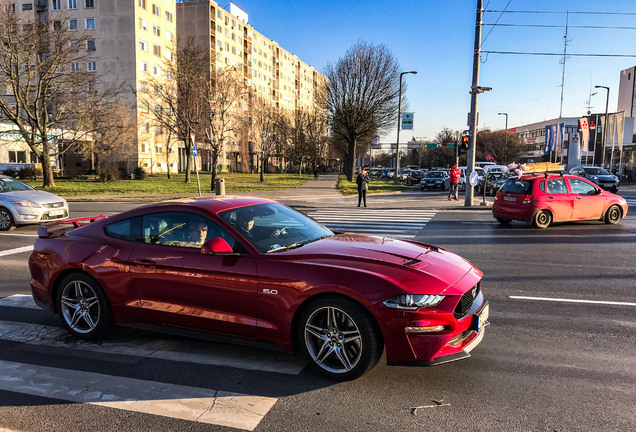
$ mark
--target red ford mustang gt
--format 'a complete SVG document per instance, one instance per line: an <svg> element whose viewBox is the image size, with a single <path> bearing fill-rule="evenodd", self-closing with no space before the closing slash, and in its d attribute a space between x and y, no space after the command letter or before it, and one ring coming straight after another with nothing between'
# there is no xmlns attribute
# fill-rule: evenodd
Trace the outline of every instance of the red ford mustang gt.
<svg viewBox="0 0 636 432"><path fill-rule="evenodd" d="M387 363L431 365L469 357L469 353L482 339L490 308L481 291L482 272L461 257L433 245L357 234L336 234L303 214L281 204L262 198L190 200L149 205L109 217L62 222L40 227L30 262L32 296L40 306L59 315L65 328L79 339L103 338L117 324L151 324L267 342L287 350L302 350L313 369L337 381L357 378L375 366L386 346Z"/></svg>

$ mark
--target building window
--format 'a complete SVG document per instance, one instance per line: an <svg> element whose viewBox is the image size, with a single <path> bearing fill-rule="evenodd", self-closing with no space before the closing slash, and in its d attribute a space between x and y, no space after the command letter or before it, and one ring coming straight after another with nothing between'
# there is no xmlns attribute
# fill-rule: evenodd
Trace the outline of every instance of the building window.
<svg viewBox="0 0 636 432"><path fill-rule="evenodd" d="M173 34L171 32L166 30L165 33L165 37L166 41L173 42Z"/></svg>
<svg viewBox="0 0 636 432"><path fill-rule="evenodd" d="M160 56L161 54L161 47L157 45L153 45L153 54L157 56Z"/></svg>
<svg viewBox="0 0 636 432"><path fill-rule="evenodd" d="M70 19L69 22L69 30L77 30L78 28L78 23L77 19Z"/></svg>
<svg viewBox="0 0 636 432"><path fill-rule="evenodd" d="M52 0L52 10L61 10L61 0Z"/></svg>
<svg viewBox="0 0 636 432"><path fill-rule="evenodd" d="M159 36L161 35L161 31L159 26L155 25L153 25L153 33L155 36Z"/></svg>
<svg viewBox="0 0 636 432"><path fill-rule="evenodd" d="M94 30L95 28L95 19L93 18L86 18L85 25L86 30Z"/></svg>
<svg viewBox="0 0 636 432"><path fill-rule="evenodd" d="M95 72L97 70L96 66L96 62L94 61L90 61L89 63L88 61L88 66L87 70L90 72Z"/></svg>
<svg viewBox="0 0 636 432"><path fill-rule="evenodd" d="M140 81L139 84L139 91L145 93L148 91L148 86L146 81Z"/></svg>
<svg viewBox="0 0 636 432"><path fill-rule="evenodd" d="M170 61L174 60L173 59L173 54L171 50L167 49L166 52L166 59Z"/></svg>
<svg viewBox="0 0 636 432"><path fill-rule="evenodd" d="M87 51L96 51L96 44L95 39L87 39L86 41Z"/></svg>
<svg viewBox="0 0 636 432"><path fill-rule="evenodd" d="M68 9L77 9L77 0L68 0Z"/></svg>
<svg viewBox="0 0 636 432"><path fill-rule="evenodd" d="M160 16L160 7L154 4L152 6L152 13L156 16Z"/></svg>
<svg viewBox="0 0 636 432"><path fill-rule="evenodd" d="M85 0L85 8L94 8L94 0Z"/></svg>
<svg viewBox="0 0 636 432"><path fill-rule="evenodd" d="M143 40L139 40L139 49L142 51L147 52L147 42L146 42Z"/></svg>
<svg viewBox="0 0 636 432"><path fill-rule="evenodd" d="M155 153L158 154L162 154L163 152L162 144L158 143L157 143L155 147ZM162 126L157 126L157 128L159 128L160 133L156 133L156 135L158 135L162 134L161 127Z"/></svg>
<svg viewBox="0 0 636 432"><path fill-rule="evenodd" d="M147 29L147 21L143 18L139 18L138 25L139 25L139 29L146 31Z"/></svg>
<svg viewBox="0 0 636 432"><path fill-rule="evenodd" d="M162 130L162 126L160 125L156 125L155 128L155 135L162 135L163 131ZM157 153L161 153L159 150Z"/></svg>
<svg viewBox="0 0 636 432"><path fill-rule="evenodd" d="M138 0L138 7L145 9L146 9L146 0Z"/></svg>
<svg viewBox="0 0 636 432"><path fill-rule="evenodd" d="M157 85L156 84L153 88L153 91L154 95L160 95L161 91L161 86Z"/></svg>
<svg viewBox="0 0 636 432"><path fill-rule="evenodd" d="M165 11L165 19L169 22L173 22L173 14L171 12L167 11Z"/></svg>
<svg viewBox="0 0 636 432"><path fill-rule="evenodd" d="M159 66L155 65L153 67L153 74L156 76L161 76L161 70Z"/></svg>
<svg viewBox="0 0 636 432"><path fill-rule="evenodd" d="M148 143L141 143L141 153L149 153L149 147Z"/></svg>
<svg viewBox="0 0 636 432"><path fill-rule="evenodd" d="M28 4L23 4L22 6L22 10L32 10L33 6L32 3L26 3Z"/></svg>
<svg viewBox="0 0 636 432"><path fill-rule="evenodd" d="M80 71L80 66L79 62L72 62L71 65L71 69L73 72L77 72Z"/></svg>
<svg viewBox="0 0 636 432"><path fill-rule="evenodd" d="M148 72L148 66L147 62L141 61L139 62L140 68L140 70L143 72Z"/></svg>
<svg viewBox="0 0 636 432"><path fill-rule="evenodd" d="M61 21L57 20L59 21L53 21L53 30L55 30L57 31L61 30Z"/></svg>

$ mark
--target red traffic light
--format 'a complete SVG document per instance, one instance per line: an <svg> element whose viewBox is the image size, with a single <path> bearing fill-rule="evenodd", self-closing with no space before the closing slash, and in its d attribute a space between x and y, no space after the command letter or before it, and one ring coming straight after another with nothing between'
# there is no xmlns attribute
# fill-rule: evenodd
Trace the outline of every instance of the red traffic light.
<svg viewBox="0 0 636 432"><path fill-rule="evenodd" d="M469 141L469 137L467 136L462 136L461 139L461 143L465 145L468 145Z"/></svg>

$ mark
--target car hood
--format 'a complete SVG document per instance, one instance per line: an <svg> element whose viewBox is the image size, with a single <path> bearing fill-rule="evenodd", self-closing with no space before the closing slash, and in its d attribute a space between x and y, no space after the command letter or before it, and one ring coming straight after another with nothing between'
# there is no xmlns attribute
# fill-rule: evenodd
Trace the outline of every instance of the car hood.
<svg viewBox="0 0 636 432"><path fill-rule="evenodd" d="M589 174L586 176L591 177L595 177L603 181L614 181L616 180L615 176L611 175L595 175Z"/></svg>
<svg viewBox="0 0 636 432"><path fill-rule="evenodd" d="M48 192L35 190L28 190L24 191L12 191L0 193L0 201L9 202L11 201L26 200L35 202L39 204L43 204L57 202L63 202L64 199L54 194Z"/></svg>
<svg viewBox="0 0 636 432"><path fill-rule="evenodd" d="M282 254L286 255L295 260L312 263L370 273L374 273L378 276L395 284L408 291L415 293L423 288L430 294L440 294L469 273L473 274L475 284L481 277L482 273L466 260L451 252L433 245L373 236L346 233L338 235L309 244ZM454 294L451 287L447 294Z"/></svg>

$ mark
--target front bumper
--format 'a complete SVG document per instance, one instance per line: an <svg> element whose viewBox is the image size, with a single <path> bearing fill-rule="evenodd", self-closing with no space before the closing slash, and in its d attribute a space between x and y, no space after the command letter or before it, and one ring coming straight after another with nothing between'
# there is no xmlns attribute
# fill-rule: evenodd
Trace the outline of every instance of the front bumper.
<svg viewBox="0 0 636 432"><path fill-rule="evenodd" d="M389 323L392 330L389 335L385 335L386 346L387 364L392 365L415 365L430 366L471 357L469 353L482 341L485 332L485 328L488 324L489 305L480 291L469 309L463 316L457 318L453 310L455 305L448 309L448 305L444 306L445 300L437 309L412 312L404 312ZM439 327L439 330L434 330L418 332L412 329L425 329Z"/></svg>
<svg viewBox="0 0 636 432"><path fill-rule="evenodd" d="M64 206L52 208L40 207L25 207L17 206L10 208L15 222L18 225L41 223L56 220L62 220L68 218L69 214L68 206L64 204Z"/></svg>

